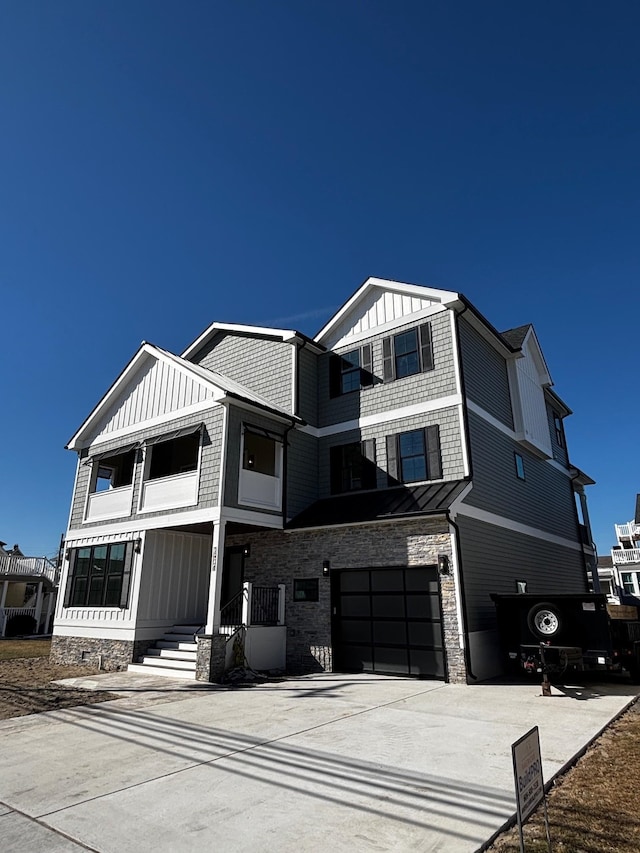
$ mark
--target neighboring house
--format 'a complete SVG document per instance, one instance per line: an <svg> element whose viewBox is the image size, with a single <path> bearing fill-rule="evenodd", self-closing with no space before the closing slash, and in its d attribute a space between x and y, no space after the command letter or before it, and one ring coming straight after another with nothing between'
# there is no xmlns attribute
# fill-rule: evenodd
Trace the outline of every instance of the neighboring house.
<svg viewBox="0 0 640 853"><path fill-rule="evenodd" d="M54 563L45 557L26 557L16 543L12 549L6 550L4 542L0 542L0 637L22 634L38 634L49 633L51 629L59 573Z"/></svg>
<svg viewBox="0 0 640 853"><path fill-rule="evenodd" d="M599 588L599 592L606 595L609 603L614 604L619 604L618 582L616 578L611 556L602 556L598 555L597 564L597 571ZM595 591L595 584L592 589Z"/></svg>
<svg viewBox="0 0 640 853"><path fill-rule="evenodd" d="M158 640L150 659L213 681L233 659L264 668L285 665L290 672L340 670L406 674L464 682L501 672L492 592L584 592L595 561L583 487L594 482L570 464L562 420L571 412L557 395L532 325L500 333L459 293L371 278L341 307L313 340L293 330L213 323L179 356L145 342L69 442L78 460L52 650L54 660L69 662L98 657L107 669L127 666Z"/></svg>
<svg viewBox="0 0 640 853"><path fill-rule="evenodd" d="M624 524L616 524L615 529L617 544L611 549L611 559L613 566L613 578L616 588L615 593L620 599L621 603L625 603L625 599L629 597L640 599L640 494L636 498L635 515L634 519Z"/></svg>

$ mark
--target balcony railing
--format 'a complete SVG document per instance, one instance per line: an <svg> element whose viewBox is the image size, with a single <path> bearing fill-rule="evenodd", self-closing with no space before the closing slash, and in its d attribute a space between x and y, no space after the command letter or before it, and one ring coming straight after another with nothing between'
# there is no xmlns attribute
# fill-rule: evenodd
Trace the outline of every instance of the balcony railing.
<svg viewBox="0 0 640 853"><path fill-rule="evenodd" d="M58 580L59 571L55 565L45 557L26 557L11 555L0 555L0 576L18 576L34 578L41 578L49 580L54 586Z"/></svg>
<svg viewBox="0 0 640 853"><path fill-rule="evenodd" d="M629 564L640 563L640 549L613 549L611 552L613 563L616 565L625 565Z"/></svg>
<svg viewBox="0 0 640 853"><path fill-rule="evenodd" d="M640 525L633 522L626 523L628 524L615 525L615 529L618 540L634 538L635 539L640 539Z"/></svg>
<svg viewBox="0 0 640 853"><path fill-rule="evenodd" d="M285 588L284 584L272 587L260 586L245 582L242 589L228 602L221 609L221 616L220 623L224 633L235 630L241 626L279 626L284 625L284 598Z"/></svg>

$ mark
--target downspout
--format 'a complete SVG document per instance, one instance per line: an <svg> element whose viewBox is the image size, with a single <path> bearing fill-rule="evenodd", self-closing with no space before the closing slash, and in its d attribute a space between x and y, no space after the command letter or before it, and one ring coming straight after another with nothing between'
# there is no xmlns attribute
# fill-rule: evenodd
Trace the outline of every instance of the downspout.
<svg viewBox="0 0 640 853"><path fill-rule="evenodd" d="M464 646L463 653L468 677L477 682L477 676L472 672L470 649L469 633L467 621L467 604L464 580L464 574L460 528L453 519L448 509L446 516L449 523L454 528L456 535L456 559L458 570L459 591L461 600L462 630ZM467 448L468 472L469 483L473 481L473 460L469 438L468 410L467 409L463 364L460 345L459 318L469 309L465 302L463 309L455 315L456 338L455 343L459 368L460 394L461 393L464 428L464 439Z"/></svg>

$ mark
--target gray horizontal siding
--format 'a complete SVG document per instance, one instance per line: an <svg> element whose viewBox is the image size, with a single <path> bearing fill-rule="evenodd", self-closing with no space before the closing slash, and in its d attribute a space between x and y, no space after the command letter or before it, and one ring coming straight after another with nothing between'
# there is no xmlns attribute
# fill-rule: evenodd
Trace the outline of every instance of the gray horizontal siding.
<svg viewBox="0 0 640 853"><path fill-rule="evenodd" d="M463 317L458 322L462 368L466 396L508 427L513 428L513 418L506 359L468 323Z"/></svg>
<svg viewBox="0 0 640 853"><path fill-rule="evenodd" d="M366 343L371 343L374 383L373 387L331 398L329 392L329 366L331 353L321 355L318 360L318 391L320 427L339 423L367 415L398 408L456 393L456 383L454 353L449 312L444 311L428 318L432 327L434 369L387 383L382 383L383 367L382 341L384 337L417 327L420 323L413 322L385 334L367 339ZM335 351L339 354L353 350L357 346L346 346Z"/></svg>
<svg viewBox="0 0 640 853"><path fill-rule="evenodd" d="M203 440L198 501L197 507L192 506L144 513L140 516L146 519L171 514L188 512L217 505L222 437L223 407L218 406L200 414L176 419L166 424L144 429L128 434L124 437L100 444L98 452L115 451L120 447L203 422L205 426ZM91 476L91 466L81 464L72 503L71 528L81 528L88 487ZM133 512L125 520L136 517L142 479L143 463L139 460L134 469ZM92 527L115 524L119 519L86 522Z"/></svg>
<svg viewBox="0 0 640 853"><path fill-rule="evenodd" d="M292 410L292 367L293 363L292 344L281 341L268 340L234 333L220 333L190 360L210 370L216 371L230 378L268 400L276 407L288 412Z"/></svg>
<svg viewBox="0 0 640 853"><path fill-rule="evenodd" d="M297 431L291 431L288 438L286 511L287 519L291 519L315 501L318 497L318 442L316 438Z"/></svg>
<svg viewBox="0 0 640 853"><path fill-rule="evenodd" d="M582 593L586 591L585 569L581 552L480 521L459 514L457 520L460 536L463 575L467 607L468 629L472 632L496 628L495 607L490 597L491 593L516 593L515 580L527 581L527 591L534 594L557 593Z"/></svg>
<svg viewBox="0 0 640 853"><path fill-rule="evenodd" d="M466 503L531 526L579 542L575 505L571 481L569 477L547 462L529 453L516 441L500 431L473 412L469 412L468 419L473 471L473 489L465 499ZM523 456L526 478L524 482L516 477L514 451Z"/></svg>
<svg viewBox="0 0 640 853"><path fill-rule="evenodd" d="M440 411L424 414L348 431L319 439L319 497L327 497L330 493L330 467L329 460L331 447L369 439L375 439L376 447L377 487L384 488L388 487L387 477L386 436L437 424L440 428L440 438L443 468L443 478L447 480L460 479L464 477L461 434L457 407L450 407Z"/></svg>

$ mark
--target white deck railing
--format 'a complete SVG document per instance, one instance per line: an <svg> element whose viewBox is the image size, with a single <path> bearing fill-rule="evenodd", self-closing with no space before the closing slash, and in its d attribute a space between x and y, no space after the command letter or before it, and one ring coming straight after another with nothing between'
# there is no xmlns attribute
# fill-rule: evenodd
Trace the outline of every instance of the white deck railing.
<svg viewBox="0 0 640 853"><path fill-rule="evenodd" d="M54 585L58 582L58 569L47 557L26 557L0 554L0 576L15 575L25 576L37 578L46 578Z"/></svg>
<svg viewBox="0 0 640 853"><path fill-rule="evenodd" d="M622 565L640 563L640 549L625 549L615 550L614 548L611 552L613 563L616 565Z"/></svg>
<svg viewBox="0 0 640 853"><path fill-rule="evenodd" d="M39 616L37 607L7 607L5 608L0 608L0 637L4 637L5 635L7 625L12 617L19 615L31 616L36 620L35 631L38 627L37 623Z"/></svg>
<svg viewBox="0 0 640 853"><path fill-rule="evenodd" d="M616 524L615 527L616 535L619 540L623 538L640 538L640 525L630 521L629 523L620 525Z"/></svg>

